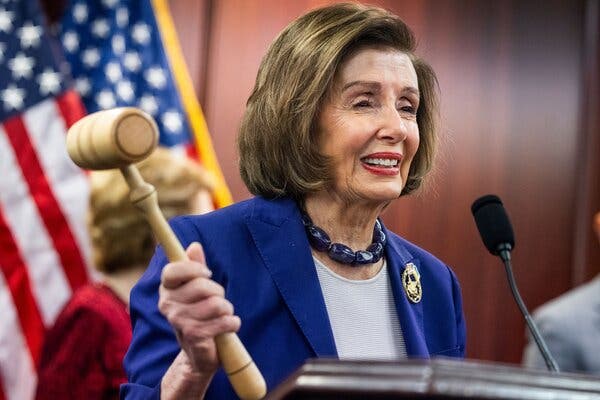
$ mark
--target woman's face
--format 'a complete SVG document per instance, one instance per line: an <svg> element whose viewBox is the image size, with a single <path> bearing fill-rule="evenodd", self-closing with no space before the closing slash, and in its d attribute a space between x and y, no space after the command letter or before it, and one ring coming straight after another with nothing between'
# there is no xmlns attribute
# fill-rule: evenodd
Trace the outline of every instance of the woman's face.
<svg viewBox="0 0 600 400"><path fill-rule="evenodd" d="M318 117L318 138L321 152L333 161L333 194L345 201L362 201L384 203L399 197L407 180L410 165L419 146L419 132L416 116L419 100L417 75L411 61L405 53L389 48L365 48L355 51L339 67L332 87Z"/></svg>

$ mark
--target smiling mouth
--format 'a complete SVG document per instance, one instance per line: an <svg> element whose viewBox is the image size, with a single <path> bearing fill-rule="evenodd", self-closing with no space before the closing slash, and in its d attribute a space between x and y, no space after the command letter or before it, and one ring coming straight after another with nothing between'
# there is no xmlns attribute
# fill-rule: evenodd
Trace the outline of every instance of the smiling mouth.
<svg viewBox="0 0 600 400"><path fill-rule="evenodd" d="M362 162L368 165L381 168L393 168L397 167L399 163L399 159L383 158L375 158L367 157L360 160L362 161Z"/></svg>

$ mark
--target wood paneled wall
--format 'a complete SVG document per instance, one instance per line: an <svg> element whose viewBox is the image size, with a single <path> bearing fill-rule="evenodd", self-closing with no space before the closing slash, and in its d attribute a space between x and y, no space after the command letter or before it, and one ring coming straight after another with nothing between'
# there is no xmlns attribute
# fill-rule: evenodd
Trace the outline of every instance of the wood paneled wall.
<svg viewBox="0 0 600 400"><path fill-rule="evenodd" d="M598 9L584 1L505 1L497 2L437 0L405 1L370 1L398 13L414 30L420 42L419 54L430 62L438 74L442 98L442 144L436 168L426 189L417 195L398 200L383 217L391 229L427 249L452 266L461 281L468 328L468 357L506 362L519 362L524 341L525 326L510 293L500 261L486 252L479 238L470 213L470 203L481 194L496 193L504 200L516 232L516 247L513 253L515 274L525 301L532 309L600 271L600 256L590 228L591 213L600 209L598 170L600 166L598 106ZM329 1L229 0L172 0L172 11L223 171L236 201L250 196L239 178L235 140L237 129L261 59L270 42L295 16Z"/></svg>

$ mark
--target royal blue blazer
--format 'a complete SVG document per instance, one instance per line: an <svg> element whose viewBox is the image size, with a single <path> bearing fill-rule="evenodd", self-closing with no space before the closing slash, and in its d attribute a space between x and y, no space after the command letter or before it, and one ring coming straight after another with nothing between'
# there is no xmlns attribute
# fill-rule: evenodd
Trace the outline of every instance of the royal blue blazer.
<svg viewBox="0 0 600 400"><path fill-rule="evenodd" d="M213 278L225 288L227 298L235 306L235 312L243 321L238 334L265 378L269 392L308 359L316 357L337 357L336 348L310 248L297 206L290 198L271 200L257 197L201 216L176 217L171 224L184 247L197 240L203 245L207 264L213 272ZM460 289L456 277L446 265L427 252L383 228L388 238L385 252L397 311L409 357L426 358L438 355L463 358L465 349L465 324L462 310ZM133 339L124 363L129 382L121 386L121 397L128 399L159 399L161 378L180 350L172 328L157 308L161 271L168 259L159 247L146 272L131 292L130 308L133 327ZM400 276L408 262L415 264L421 276L422 300L414 305L406 297ZM237 399L223 371L218 370L208 389L205 399Z"/></svg>

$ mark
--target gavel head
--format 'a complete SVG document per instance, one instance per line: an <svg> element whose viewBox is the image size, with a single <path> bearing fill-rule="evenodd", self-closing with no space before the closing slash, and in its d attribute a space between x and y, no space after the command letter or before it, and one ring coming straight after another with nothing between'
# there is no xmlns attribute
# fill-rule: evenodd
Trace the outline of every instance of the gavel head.
<svg viewBox="0 0 600 400"><path fill-rule="evenodd" d="M148 156L156 147L158 143L158 129L152 117L137 108L125 107L95 112L77 121L67 132L67 150L72 160L82 168L96 170L118 168L140 161Z"/></svg>

